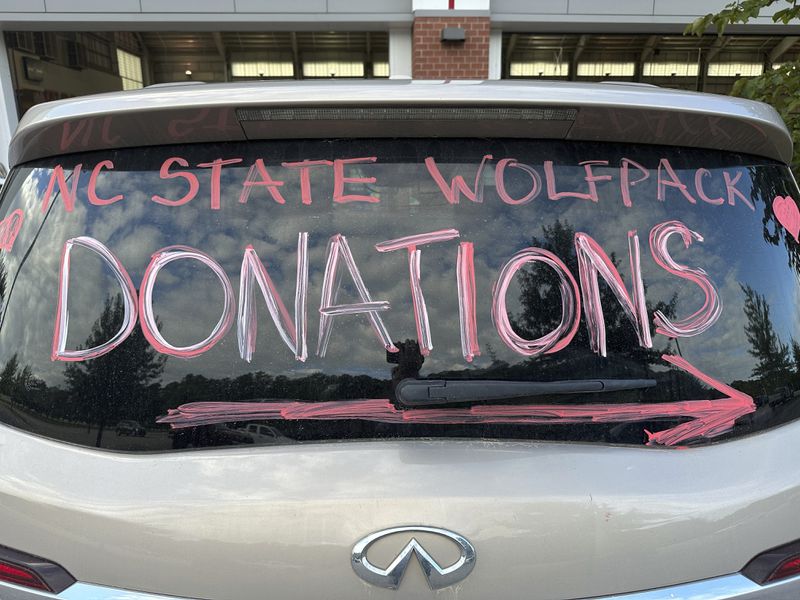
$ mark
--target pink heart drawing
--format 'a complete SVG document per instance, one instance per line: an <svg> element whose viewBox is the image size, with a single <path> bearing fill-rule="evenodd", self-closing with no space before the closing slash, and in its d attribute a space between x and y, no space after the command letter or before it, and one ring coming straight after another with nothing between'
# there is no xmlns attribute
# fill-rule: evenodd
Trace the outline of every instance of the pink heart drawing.
<svg viewBox="0 0 800 600"><path fill-rule="evenodd" d="M800 234L800 210L792 197L788 196L784 197L776 196L772 205L773 211L777 219L781 224L791 235L797 241Z"/></svg>

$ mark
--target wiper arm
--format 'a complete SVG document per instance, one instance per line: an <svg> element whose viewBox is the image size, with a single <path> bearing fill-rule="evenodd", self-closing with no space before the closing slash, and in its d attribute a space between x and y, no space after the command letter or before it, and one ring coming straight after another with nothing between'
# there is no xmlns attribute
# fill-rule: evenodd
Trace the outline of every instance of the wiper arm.
<svg viewBox="0 0 800 600"><path fill-rule="evenodd" d="M561 394L576 394L603 393L656 387L657 381L652 379L602 379L568 380L548 382L489 380L427 380L405 379L399 383L396 389L397 399L403 406L412 407L483 401L520 399L528 397Z"/></svg>

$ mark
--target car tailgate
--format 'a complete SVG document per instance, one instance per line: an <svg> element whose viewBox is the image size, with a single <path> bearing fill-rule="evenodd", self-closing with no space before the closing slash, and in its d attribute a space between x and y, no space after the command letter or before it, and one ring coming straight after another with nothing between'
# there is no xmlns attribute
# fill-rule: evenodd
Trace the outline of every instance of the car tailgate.
<svg viewBox="0 0 800 600"><path fill-rule="evenodd" d="M397 526L435 526L458 532L474 545L477 563L469 577L440 593L462 598L521 597L564 599L604 595L660 587L737 572L755 554L800 536L796 510L800 497L800 466L787 449L796 446L800 425L793 424L737 441L682 451L572 444L463 441L411 441L326 443L284 447L212 450L164 455L131 455L82 449L24 434L7 427L0 428L0 526L5 544L58 561L80 581L185 597L236 600L262 597L299 598L432 598L416 560L412 560L398 591L378 588L359 579L350 566L353 544L371 532ZM383 552L392 559L408 539L392 542ZM443 565L451 562L434 545L428 548Z"/></svg>

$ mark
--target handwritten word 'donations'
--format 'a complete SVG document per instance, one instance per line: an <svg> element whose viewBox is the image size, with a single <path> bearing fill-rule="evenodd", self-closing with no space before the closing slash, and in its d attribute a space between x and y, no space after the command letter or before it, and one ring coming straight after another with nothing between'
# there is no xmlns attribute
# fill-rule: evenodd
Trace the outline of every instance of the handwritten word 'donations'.
<svg viewBox="0 0 800 600"><path fill-rule="evenodd" d="M250 363L256 350L258 304L265 305L284 345L299 362L307 359L307 314L309 281L308 232L300 232L297 237L294 312L290 313L264 262L250 244L243 250L237 299L230 277L215 259L196 248L174 245L154 252L137 290L122 262L99 240L86 236L69 239L63 245L51 359L58 361L84 361L109 353L130 335L138 322L146 339L159 353L188 359L209 351L226 335L235 322L240 357ZM421 352L428 356L434 347L421 270L422 247L433 244L454 244L454 280L453 293L457 295L462 354L468 362L481 353L476 322L480 304L490 312L495 331L504 344L519 355L531 357L559 352L572 341L584 313L591 349L599 355L606 356L606 327L599 280L603 279L622 308L642 347L652 348L651 316L647 311L641 267L640 239L636 231L627 232L631 285L629 290L608 253L589 235L578 231L574 238L578 274L572 273L563 260L545 248L526 247L509 258L497 273L490 298L480 299L476 294L473 242L461 241L459 230L443 229L375 243L377 253L406 252L413 319ZM152 300L160 271L171 262L197 261L214 273L225 298L221 313L205 338L187 346L174 346L162 334ZM390 352L399 352L381 315L392 309L388 300L373 298L345 235L335 234L328 242L321 288L316 355L324 358L328 349L335 320L358 314L367 317L380 346ZM68 311L72 250L77 246L95 253L110 269L118 282L124 306L124 319L114 336L92 348L66 349L70 321ZM673 338L699 336L719 319L723 306L715 285L702 269L679 264L669 254L668 241L676 235L687 248L704 238L679 221L666 221L653 227L649 235L649 248L653 263L678 279L695 284L706 298L696 312L682 318L671 318L657 310L652 316L656 332ZM537 263L552 270L559 281L561 320L553 330L535 339L526 339L513 329L507 306L508 291L514 277L523 268ZM347 304L336 303L344 276L350 277L359 301Z"/></svg>
<svg viewBox="0 0 800 600"><path fill-rule="evenodd" d="M636 186L648 180L656 183L656 200L664 201L673 196L691 204L734 205L741 203L755 211L752 201L738 186L744 171L700 168L679 173L667 158L659 159L657 166L651 169L632 159L623 158L614 166L607 160L589 160L578 163L580 176L567 178L580 189L566 189L558 174L560 166L549 160L536 167L524 164L513 158L502 158L494 162L493 182L497 197L507 205L525 205L540 197L552 200L573 199L600 202L600 185L615 185L621 202L626 208L634 205ZM380 204L381 198L373 194L353 193L353 184L379 184L375 176L363 176L378 159L374 156L320 160L301 160L268 167L260 157L251 164L241 182L238 203L245 204L257 194L281 206L289 200L310 206L323 192L312 190L312 170L331 169L333 177L332 201L337 204L358 203ZM181 184L182 189L169 197L153 193L150 197L154 203L171 207L184 206L197 199L208 199L211 210L219 210L223 207L222 192L222 176L226 168L243 166L244 158L220 158L191 165L184 157L169 157L159 167L159 179ZM423 159L427 173L448 204L457 204L463 199L478 203L482 202L487 181L486 166L495 159L487 153L476 167L462 167L475 171L470 183L461 174L446 179L433 156ZM78 201L79 182L84 171L82 163L69 170L58 164L54 167L41 200L41 211L46 212L57 190L67 212L71 212ZM95 206L111 205L125 200L123 193L100 196L97 182L103 172L114 172L114 162L103 159L92 167L85 187L86 201ZM202 189L198 169L208 170L209 178L203 178L208 189ZM289 191L298 186L286 186L287 183L299 184L299 197L292 198ZM712 195L710 189L718 189L718 195Z"/></svg>

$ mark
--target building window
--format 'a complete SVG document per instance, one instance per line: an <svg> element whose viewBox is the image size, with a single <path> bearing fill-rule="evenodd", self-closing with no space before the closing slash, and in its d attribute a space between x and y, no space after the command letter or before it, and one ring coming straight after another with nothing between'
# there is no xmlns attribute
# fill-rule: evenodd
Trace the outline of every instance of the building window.
<svg viewBox="0 0 800 600"><path fill-rule="evenodd" d="M569 75L569 65L561 62L543 61L532 61L530 62L512 62L510 65L510 71L509 73L511 77L565 77Z"/></svg>
<svg viewBox="0 0 800 600"><path fill-rule="evenodd" d="M699 68L697 63L661 62L646 62L643 66L643 76L648 77L696 77L699 73Z"/></svg>
<svg viewBox="0 0 800 600"><path fill-rule="evenodd" d="M92 68L109 72L113 72L112 47L109 42L101 38L90 35L84 35L82 40L85 51L86 66Z"/></svg>
<svg viewBox="0 0 800 600"><path fill-rule="evenodd" d="M709 64L707 74L711 77L734 77L743 76L748 77L761 75L763 72L763 64L754 62L721 62Z"/></svg>
<svg viewBox="0 0 800 600"><path fill-rule="evenodd" d="M141 58L138 56L117 48L117 59L120 77L123 85L123 90L139 89L144 87Z"/></svg>
<svg viewBox="0 0 800 600"><path fill-rule="evenodd" d="M390 76L389 69L389 62L373 62L373 77L378 78L386 78Z"/></svg>
<svg viewBox="0 0 800 600"><path fill-rule="evenodd" d="M310 78L324 78L339 77L364 78L364 65L363 61L340 61L332 60L328 61L322 60L315 60L303 63L303 76Z"/></svg>
<svg viewBox="0 0 800 600"><path fill-rule="evenodd" d="M578 64L577 75L581 77L633 77L635 69L635 62L584 62Z"/></svg>
<svg viewBox="0 0 800 600"><path fill-rule="evenodd" d="M42 58L55 58L55 50L53 42L53 34L42 32L17 32L9 34L8 39L10 44L17 49L37 55Z"/></svg>
<svg viewBox="0 0 800 600"><path fill-rule="evenodd" d="M294 76L294 68L291 61L235 61L231 63L231 73L233 77L250 78L289 78Z"/></svg>

